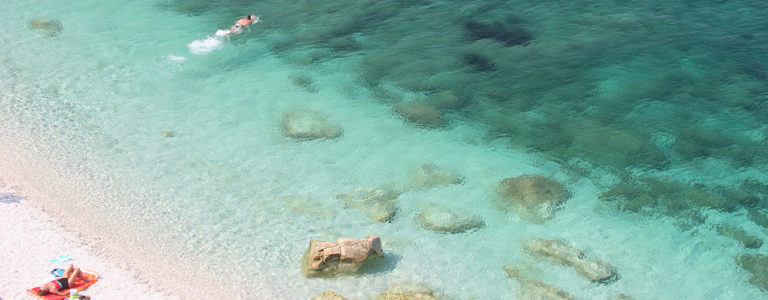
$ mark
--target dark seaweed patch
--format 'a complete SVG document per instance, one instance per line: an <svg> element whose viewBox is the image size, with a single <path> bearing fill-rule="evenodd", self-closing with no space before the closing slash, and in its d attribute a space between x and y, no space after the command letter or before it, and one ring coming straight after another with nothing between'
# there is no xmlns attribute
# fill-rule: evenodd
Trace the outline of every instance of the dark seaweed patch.
<svg viewBox="0 0 768 300"><path fill-rule="evenodd" d="M500 22L486 23L478 22L470 20L463 25L467 38L473 41L485 39L493 39L507 46L523 46L529 43L529 41L533 39L532 35L517 24L506 25Z"/></svg>
<svg viewBox="0 0 768 300"><path fill-rule="evenodd" d="M471 53L463 55L462 60L465 64L471 67L475 70L481 72L492 72L496 70L496 66L487 58L478 54Z"/></svg>

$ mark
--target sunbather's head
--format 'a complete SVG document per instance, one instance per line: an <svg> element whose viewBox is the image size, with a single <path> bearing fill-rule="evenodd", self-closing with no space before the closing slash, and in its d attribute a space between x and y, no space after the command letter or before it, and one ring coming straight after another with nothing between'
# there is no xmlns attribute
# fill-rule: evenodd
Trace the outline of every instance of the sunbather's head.
<svg viewBox="0 0 768 300"><path fill-rule="evenodd" d="M38 295L45 295L49 293L49 287L47 286L42 286L37 292Z"/></svg>

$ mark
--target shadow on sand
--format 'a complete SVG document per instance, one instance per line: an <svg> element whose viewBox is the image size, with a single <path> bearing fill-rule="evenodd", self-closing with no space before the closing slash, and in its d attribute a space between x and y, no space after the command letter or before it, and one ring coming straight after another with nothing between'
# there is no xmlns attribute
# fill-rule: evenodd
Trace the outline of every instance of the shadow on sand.
<svg viewBox="0 0 768 300"><path fill-rule="evenodd" d="M23 198L20 196L11 193L7 193L3 192L1 193L0 194L0 203L8 204L12 203L16 203L20 202Z"/></svg>

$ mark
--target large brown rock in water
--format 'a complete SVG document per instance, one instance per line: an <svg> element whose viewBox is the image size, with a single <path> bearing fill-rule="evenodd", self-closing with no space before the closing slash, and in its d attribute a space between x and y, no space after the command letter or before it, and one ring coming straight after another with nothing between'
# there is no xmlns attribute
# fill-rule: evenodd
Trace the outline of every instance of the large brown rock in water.
<svg viewBox="0 0 768 300"><path fill-rule="evenodd" d="M530 238L522 240L522 245L526 252L535 257L573 268L576 272L594 282L601 283L610 283L618 279L619 275L615 268L606 262L586 257L582 251L562 241L556 240L547 240L539 238Z"/></svg>
<svg viewBox="0 0 768 300"><path fill-rule="evenodd" d="M497 192L498 196L497 201L501 209L507 211L511 210L517 213L520 217L535 223L542 223L553 218L555 212L561 204L565 202L570 196L570 194L561 183L552 179L539 175L529 175L525 174L520 176L503 179L499 184Z"/></svg>
<svg viewBox="0 0 768 300"><path fill-rule="evenodd" d="M342 129L338 126L328 122L325 115L316 111L304 110L296 110L286 114L283 118L282 122L283 132L285 135L293 138L305 140L318 139L332 139L340 137L342 134Z"/></svg>
<svg viewBox="0 0 768 300"><path fill-rule="evenodd" d="M335 243L315 240L311 240L308 248L303 258L303 269L304 275L308 277L325 276L334 276L357 272L357 271L369 258L383 257L383 252L379 236L368 236L363 239L343 238L339 238Z"/></svg>

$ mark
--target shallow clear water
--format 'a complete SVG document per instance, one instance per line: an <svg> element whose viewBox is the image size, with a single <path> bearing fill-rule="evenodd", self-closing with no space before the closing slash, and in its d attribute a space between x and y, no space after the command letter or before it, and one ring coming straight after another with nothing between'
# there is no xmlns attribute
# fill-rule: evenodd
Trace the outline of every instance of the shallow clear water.
<svg viewBox="0 0 768 300"><path fill-rule="evenodd" d="M754 202L699 205L696 199L680 199L686 207L673 209L684 193L666 193L650 204L617 204L600 196L618 183L637 183L627 178L661 178L675 185L702 184L704 193L738 187L746 179L765 184L766 87L766 5L758 1L718 2L652 1L636 4L607 1L557 3L486 1L334 1L330 3L261 1L134 1L127 5L97 1L5 1L0 24L0 109L3 138L27 146L28 158L50 164L49 174L75 187L81 197L60 198L71 210L94 216L94 232L141 253L144 260L164 259L170 270L188 264L212 273L226 287L246 286L266 298L308 298L328 288L348 297L370 298L395 281L418 281L457 299L508 299L519 286L501 270L507 264L528 260L546 270L543 280L581 298L610 298L622 293L637 298L764 298L734 258L746 253L765 253L765 248L745 249L739 242L718 234L717 224L733 224L764 240L766 230L748 217L766 207L759 188ZM386 262L358 276L310 280L300 275L300 260L310 240L380 235ZM536 173L562 181L573 195L551 221L536 225L493 206L494 188L503 178ZM465 177L461 185L408 190L399 197L399 212L390 223L375 223L358 209L346 209L337 196L359 187L408 186L411 170L430 162ZM531 236L563 239L616 267L622 278L608 285L592 284L569 269L535 261L522 251L518 240ZM282 135L281 118L296 108L322 112L345 130L341 139L299 142ZM422 228L413 218L431 202L481 215L486 225L476 232L442 235ZM431 129L405 122L391 111L395 102L420 101L444 90L454 92L462 102L454 107L437 107L445 125ZM252 11L264 21L229 39L210 39L214 32ZM30 24L38 17L58 20L63 28L36 29ZM309 199L305 204L285 201L298 194Z"/></svg>

